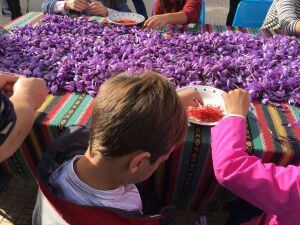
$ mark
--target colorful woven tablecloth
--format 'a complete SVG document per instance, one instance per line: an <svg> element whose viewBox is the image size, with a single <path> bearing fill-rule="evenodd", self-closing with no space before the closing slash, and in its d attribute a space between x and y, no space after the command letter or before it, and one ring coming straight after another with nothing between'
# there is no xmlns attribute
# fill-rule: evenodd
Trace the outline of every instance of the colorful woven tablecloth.
<svg viewBox="0 0 300 225"><path fill-rule="evenodd" d="M174 205L178 208L193 211L222 211L226 205L227 200L234 198L226 190L219 186L214 176L212 165L210 143L210 128L208 127L190 124L187 137L183 146L175 152L167 162L161 166L150 181L154 184L156 191L165 203ZM10 172L32 180L36 166L43 152L47 147L67 126L77 124L89 126L93 98L85 93L67 93L63 92L54 96L50 95L38 111L36 121L32 130L22 146L11 158L2 164L2 168ZM300 162L300 129L286 124L299 119L300 108L283 104L280 109L270 105L264 105L255 101L248 117L248 130L247 145L249 154L253 154L261 158L266 162L274 162L281 165L294 164ZM247 33L271 36L275 34L275 31L252 28L235 28L222 26L202 25L191 24L185 27L186 31L212 32L239 31ZM45 15L38 12L32 12L6 25L1 29L10 30L17 26L28 24L37 25ZM104 23L106 19L97 17L89 17ZM283 141L284 137L288 137L292 142Z"/></svg>

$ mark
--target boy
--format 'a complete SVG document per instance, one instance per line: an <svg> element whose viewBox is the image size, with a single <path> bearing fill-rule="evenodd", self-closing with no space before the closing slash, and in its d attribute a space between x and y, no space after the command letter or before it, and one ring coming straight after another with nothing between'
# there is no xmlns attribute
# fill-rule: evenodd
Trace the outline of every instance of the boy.
<svg viewBox="0 0 300 225"><path fill-rule="evenodd" d="M183 105L198 105L191 100L198 98L201 102L201 98L198 92L191 90L180 92L182 103L173 85L164 77L153 72L149 72L138 76L134 76L126 74L121 74L110 79L102 85L95 100L90 130L89 145L84 155L77 155L64 163L53 172L49 179L49 184L55 194L63 199L80 205L103 206L142 214L142 204L140 196L135 184L145 180L156 170L161 163L167 159L175 148L183 139L187 130L187 116ZM33 218L33 224L51 224L51 221L43 219L44 215L40 212L45 206L38 195L37 202ZM47 217L49 218L49 211L46 211Z"/></svg>

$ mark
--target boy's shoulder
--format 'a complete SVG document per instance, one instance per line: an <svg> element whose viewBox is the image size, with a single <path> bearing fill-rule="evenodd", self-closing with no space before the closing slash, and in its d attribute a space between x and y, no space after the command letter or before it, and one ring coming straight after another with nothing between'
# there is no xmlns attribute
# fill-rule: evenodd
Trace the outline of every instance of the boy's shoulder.
<svg viewBox="0 0 300 225"><path fill-rule="evenodd" d="M49 179L50 175L61 166L61 165L75 157L77 155L82 155L86 150L88 146L89 138L89 132L86 127L80 126L70 126L57 138L55 139L43 154L38 166L38 178L47 186Z"/></svg>

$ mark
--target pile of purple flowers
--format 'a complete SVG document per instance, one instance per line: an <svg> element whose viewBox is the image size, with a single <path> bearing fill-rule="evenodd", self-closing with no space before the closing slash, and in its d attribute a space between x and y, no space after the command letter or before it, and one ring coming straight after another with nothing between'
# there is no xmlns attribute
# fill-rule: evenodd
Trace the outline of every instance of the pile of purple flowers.
<svg viewBox="0 0 300 225"><path fill-rule="evenodd" d="M216 87L226 91L240 87L249 90L252 99L258 98L265 102L271 101L277 103L285 101L291 104L300 105L300 45L296 38L278 35L271 38L262 36L231 32L221 33L184 33L174 30L170 31L172 39L166 39L158 32L132 26L107 26L84 18L72 19L66 16L46 16L42 23L35 27L31 26L23 26L1 36L0 45L0 70L13 72L31 76L44 78L47 82L50 91L54 93L59 89L65 89L71 91L85 91L94 96L96 95L98 88L106 79L123 71L131 73L138 73L151 70L158 72L166 76L178 87L194 84L208 85Z"/></svg>

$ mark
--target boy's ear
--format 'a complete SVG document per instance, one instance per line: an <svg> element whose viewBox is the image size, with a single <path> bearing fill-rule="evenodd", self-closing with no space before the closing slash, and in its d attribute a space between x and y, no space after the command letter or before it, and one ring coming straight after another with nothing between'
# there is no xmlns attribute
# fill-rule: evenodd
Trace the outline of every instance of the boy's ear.
<svg viewBox="0 0 300 225"><path fill-rule="evenodd" d="M142 152L141 152L133 156L129 164L129 169L130 173L135 173L141 165L150 159L151 154L148 152L144 151Z"/></svg>

